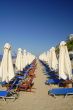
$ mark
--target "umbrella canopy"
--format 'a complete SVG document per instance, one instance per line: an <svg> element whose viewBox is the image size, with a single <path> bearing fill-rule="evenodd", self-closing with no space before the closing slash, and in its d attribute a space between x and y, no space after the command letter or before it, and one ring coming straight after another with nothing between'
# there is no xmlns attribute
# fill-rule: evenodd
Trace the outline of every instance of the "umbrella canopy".
<svg viewBox="0 0 73 110"><path fill-rule="evenodd" d="M4 46L4 52L1 64L0 69L0 76L2 81L6 81L7 82L11 80L14 76L14 72L12 60L11 53L11 47L9 43L6 43Z"/></svg>
<svg viewBox="0 0 73 110"><path fill-rule="evenodd" d="M32 61L30 60L32 60L31 55L32 54L28 52L27 55L27 61L29 65L30 65Z"/></svg>
<svg viewBox="0 0 73 110"><path fill-rule="evenodd" d="M50 48L48 55L48 63L51 70L52 67L52 52Z"/></svg>
<svg viewBox="0 0 73 110"><path fill-rule="evenodd" d="M27 60L27 54L26 50L23 50L23 68L25 68L25 65L26 67L28 63L27 62L28 58Z"/></svg>
<svg viewBox="0 0 73 110"><path fill-rule="evenodd" d="M27 53L27 64L29 64L30 65L35 58L36 57L32 54L28 52Z"/></svg>
<svg viewBox="0 0 73 110"><path fill-rule="evenodd" d="M47 55L45 51L44 53L42 53L39 57L39 59L43 61L47 61Z"/></svg>
<svg viewBox="0 0 73 110"><path fill-rule="evenodd" d="M66 44L67 43L63 41L60 43L59 50L60 48L59 59L59 78L66 79L68 78L69 79L73 78L72 77L72 69L70 60L68 50Z"/></svg>
<svg viewBox="0 0 73 110"><path fill-rule="evenodd" d="M53 46L51 49L51 67L53 70L57 70L58 66L58 61L56 55L55 48Z"/></svg>
<svg viewBox="0 0 73 110"><path fill-rule="evenodd" d="M49 51L47 51L47 62L49 65Z"/></svg>
<svg viewBox="0 0 73 110"><path fill-rule="evenodd" d="M22 71L23 69L23 59L22 50L23 49L19 48L17 54L16 63L15 63L17 70L18 71Z"/></svg>

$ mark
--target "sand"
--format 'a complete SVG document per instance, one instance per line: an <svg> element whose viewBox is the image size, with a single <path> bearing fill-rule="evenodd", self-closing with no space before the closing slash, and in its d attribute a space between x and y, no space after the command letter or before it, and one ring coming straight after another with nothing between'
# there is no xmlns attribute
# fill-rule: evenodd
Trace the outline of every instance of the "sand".
<svg viewBox="0 0 73 110"><path fill-rule="evenodd" d="M46 75L44 75L45 71L43 66L38 60L37 62L37 67L35 72L36 76L36 78L34 80L34 85L31 93L29 92L20 92L19 98L17 100L13 101L13 99L7 99L7 101L2 101L4 100L0 99L0 110L73 110L73 96L71 95L72 96L67 96L65 99L64 96L56 96L56 98L53 97L48 95L48 90L51 88L47 85L44 84L46 83L44 83L46 79ZM54 87L54 86L55 85L51 86Z"/></svg>

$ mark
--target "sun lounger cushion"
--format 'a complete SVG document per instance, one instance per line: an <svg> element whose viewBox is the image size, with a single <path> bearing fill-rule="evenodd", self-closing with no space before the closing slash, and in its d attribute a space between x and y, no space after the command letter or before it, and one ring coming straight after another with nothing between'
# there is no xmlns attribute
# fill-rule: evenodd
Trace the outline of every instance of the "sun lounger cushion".
<svg viewBox="0 0 73 110"><path fill-rule="evenodd" d="M52 89L48 91L49 94L58 95L62 95L73 94L73 88L54 88L56 89Z"/></svg>
<svg viewBox="0 0 73 110"><path fill-rule="evenodd" d="M61 81L58 79L50 79L46 80L45 84L57 84Z"/></svg>
<svg viewBox="0 0 73 110"><path fill-rule="evenodd" d="M0 91L0 97L4 97L7 96L8 92L9 91Z"/></svg>

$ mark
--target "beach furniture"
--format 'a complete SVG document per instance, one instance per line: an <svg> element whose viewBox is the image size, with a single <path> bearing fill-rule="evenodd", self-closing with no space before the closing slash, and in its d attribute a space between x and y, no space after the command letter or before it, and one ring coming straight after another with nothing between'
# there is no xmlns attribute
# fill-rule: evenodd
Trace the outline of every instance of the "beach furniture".
<svg viewBox="0 0 73 110"><path fill-rule="evenodd" d="M52 71L48 73L48 76L51 78L59 78L58 72L57 74L55 71Z"/></svg>
<svg viewBox="0 0 73 110"><path fill-rule="evenodd" d="M45 85L46 83L47 85L50 84L59 84L61 80L57 79L49 79L45 81Z"/></svg>
<svg viewBox="0 0 73 110"><path fill-rule="evenodd" d="M7 89L8 90L0 90L0 98L4 99L2 100L11 99L16 99L18 95L18 93L14 91L13 92L14 86L17 82L17 80L13 80L15 81L10 85L12 86L8 86Z"/></svg>
<svg viewBox="0 0 73 110"><path fill-rule="evenodd" d="M48 91L48 94L55 96L56 95L69 95L73 94L73 88L54 88L56 89L52 89Z"/></svg>
<svg viewBox="0 0 73 110"><path fill-rule="evenodd" d="M1 63L0 70L0 74L1 82L7 82L7 83L15 76L14 72L12 59L11 52L11 45L8 43L7 42L4 46L4 52Z"/></svg>
<svg viewBox="0 0 73 110"><path fill-rule="evenodd" d="M33 67L34 68L29 68L25 71L24 71L20 74L15 76L17 77L15 78L24 79L29 76L31 77L35 77L34 70L35 72L35 68Z"/></svg>
<svg viewBox="0 0 73 110"><path fill-rule="evenodd" d="M28 91L28 89L30 93L31 91L32 86L34 83L33 82L33 78L29 77L27 79L26 77L26 81L25 79L21 84L18 85L17 91Z"/></svg>
<svg viewBox="0 0 73 110"><path fill-rule="evenodd" d="M17 94L10 91L6 90L0 90L0 98L1 98L5 101L7 99L16 99L17 98ZM14 95L16 94L16 96Z"/></svg>
<svg viewBox="0 0 73 110"><path fill-rule="evenodd" d="M57 78L58 78L57 80L55 75L55 74L48 73L50 77L51 76L54 75L54 77L46 82L51 83L53 83L58 81L58 79L62 79L66 82L64 82L65 85L65 83L69 85L68 81L69 82L71 83L72 77L72 71L71 62L69 56L68 50L67 47L66 42L62 41L60 44L59 49L60 49L59 56L59 76Z"/></svg>

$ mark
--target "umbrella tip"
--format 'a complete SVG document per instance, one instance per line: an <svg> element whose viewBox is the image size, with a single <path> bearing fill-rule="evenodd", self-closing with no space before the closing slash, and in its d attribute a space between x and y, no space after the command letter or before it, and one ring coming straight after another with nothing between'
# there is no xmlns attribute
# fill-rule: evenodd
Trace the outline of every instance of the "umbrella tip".
<svg viewBox="0 0 73 110"><path fill-rule="evenodd" d="M61 41L60 45L66 45L66 42L65 41Z"/></svg>
<svg viewBox="0 0 73 110"><path fill-rule="evenodd" d="M10 49L11 47L11 45L9 43L5 43L4 48Z"/></svg>
<svg viewBox="0 0 73 110"><path fill-rule="evenodd" d="M18 48L18 51L22 51L22 49L20 48Z"/></svg>

